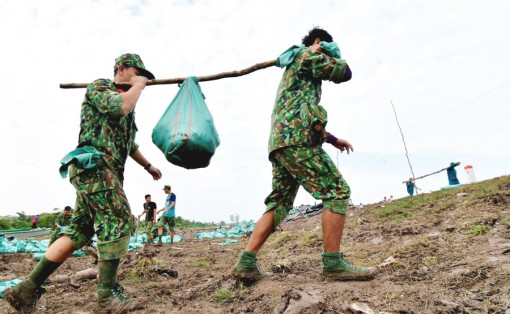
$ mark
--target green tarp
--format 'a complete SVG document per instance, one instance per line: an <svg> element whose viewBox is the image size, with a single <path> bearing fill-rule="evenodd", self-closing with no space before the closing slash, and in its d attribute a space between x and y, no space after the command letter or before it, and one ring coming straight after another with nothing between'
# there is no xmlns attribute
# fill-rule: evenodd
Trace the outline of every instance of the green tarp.
<svg viewBox="0 0 510 314"><path fill-rule="evenodd" d="M236 225L227 230L227 229L220 228L214 231L197 233L196 238L201 239L224 238L238 238L252 232L255 226L255 223L250 221L251 222L243 222Z"/></svg>
<svg viewBox="0 0 510 314"><path fill-rule="evenodd" d="M218 245L223 246L225 246L231 244L239 242L237 240L227 239L226 240Z"/></svg>
<svg viewBox="0 0 510 314"><path fill-rule="evenodd" d="M3 298L4 296L4 291L8 288L15 286L20 283L21 283L22 280L18 279L14 279L14 280L4 282L0 282L0 298Z"/></svg>
<svg viewBox="0 0 510 314"><path fill-rule="evenodd" d="M15 239L9 242L6 238L0 237L0 254L11 253L33 253L32 258L37 261L40 260L48 248L49 240L36 241L34 240L21 240ZM131 237L129 243L129 251L143 247L143 243L147 243L147 238L145 234L140 234ZM84 251L78 250L73 253L72 257L78 257L87 255ZM170 243L170 236L166 235L162 237L162 243ZM176 235L174 238L174 243L182 242L182 238ZM95 236L91 246L95 248Z"/></svg>

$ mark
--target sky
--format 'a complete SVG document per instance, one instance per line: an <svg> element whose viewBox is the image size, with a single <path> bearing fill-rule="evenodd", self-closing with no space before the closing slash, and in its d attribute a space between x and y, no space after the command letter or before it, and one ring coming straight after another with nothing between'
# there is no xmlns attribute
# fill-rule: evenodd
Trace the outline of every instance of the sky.
<svg viewBox="0 0 510 314"><path fill-rule="evenodd" d="M354 203L373 203L390 196L398 198L407 196L403 181L412 176L392 106L396 109L415 177L443 169L455 160L462 163L457 169L460 183L468 183L464 165L472 165L478 181L510 174L510 128L508 123L510 88L510 42L509 1L430 0L422 1L254 0L192 1L79 0L71 1L2 0L0 4L0 55L2 62L0 109L0 215L14 215L19 211L35 214L75 204L75 191L69 181L60 177L58 170L61 158L77 146L80 111L85 89L59 89L59 83L87 83L99 78L113 78L114 59L125 52L139 53L147 67L158 79L206 75L246 68L256 63L274 59L289 47L298 44L312 26L319 26L331 33L353 73L353 80L339 85L324 81L321 103L328 112L328 131L352 144L355 151L347 156L325 143L325 148L350 186ZM265 210L264 200L271 190L271 167L267 151L271 114L277 89L283 70L273 67L241 77L200 83L221 141L207 169L186 170L170 164L151 140L152 130L179 89L176 85L147 86L136 106L137 139L141 152L164 173L161 181L154 181L143 168L130 159L126 165L124 187L134 214L141 214L145 194L149 193L160 209L164 202L163 185L169 184L177 197L176 214L197 221L230 221L230 214L256 221ZM427 194L448 184L446 172L417 181L417 185ZM295 202L296 206L318 202L301 188Z"/></svg>

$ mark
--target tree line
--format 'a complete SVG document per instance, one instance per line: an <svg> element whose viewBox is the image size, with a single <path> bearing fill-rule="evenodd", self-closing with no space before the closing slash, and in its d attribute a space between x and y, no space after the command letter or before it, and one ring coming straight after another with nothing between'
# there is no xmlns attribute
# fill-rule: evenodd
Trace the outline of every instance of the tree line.
<svg viewBox="0 0 510 314"><path fill-rule="evenodd" d="M36 215L27 215L22 211L16 213L16 216L6 216L0 217L0 230L25 229L31 228L32 224L32 218ZM53 228L54 224L61 211L53 213L42 213L38 215L38 219L37 226L43 228Z"/></svg>
<svg viewBox="0 0 510 314"><path fill-rule="evenodd" d="M6 216L0 217L0 230L28 229L30 229L32 225L32 218L36 215L27 215L22 211L16 213L16 216ZM56 219L63 211L59 209L55 209L56 212L52 213L40 213L38 219L37 226L41 228L53 228L55 224ZM213 222L209 223L192 220L185 219L180 216L176 216L176 228L199 228L216 226L218 224Z"/></svg>

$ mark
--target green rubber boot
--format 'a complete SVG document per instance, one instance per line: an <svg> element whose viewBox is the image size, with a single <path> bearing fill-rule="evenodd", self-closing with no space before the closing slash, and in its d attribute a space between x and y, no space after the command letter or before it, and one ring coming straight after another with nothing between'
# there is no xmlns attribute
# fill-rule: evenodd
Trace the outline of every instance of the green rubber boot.
<svg viewBox="0 0 510 314"><path fill-rule="evenodd" d="M138 303L135 302L124 296L123 291L124 290L117 282L117 272L119 264L119 259L112 260L100 261L98 266L100 272L98 281L97 292L98 308L100 313L126 313L141 308Z"/></svg>
<svg viewBox="0 0 510 314"><path fill-rule="evenodd" d="M233 271L234 276L241 280L253 281L257 281L263 277L263 273L259 269L256 262L256 254L248 251L244 251L241 255Z"/></svg>
<svg viewBox="0 0 510 314"><path fill-rule="evenodd" d="M44 291L44 288L39 287L28 278L19 284L13 287L6 289L4 295L4 299L14 308L18 311L22 313L33 313L36 309L37 302Z"/></svg>
<svg viewBox="0 0 510 314"><path fill-rule="evenodd" d="M323 275L326 279L331 280L343 281L358 280L360 281L365 280L371 280L376 276L378 272L377 268L373 267L368 267L356 266L345 260L342 253L329 253L323 252Z"/></svg>

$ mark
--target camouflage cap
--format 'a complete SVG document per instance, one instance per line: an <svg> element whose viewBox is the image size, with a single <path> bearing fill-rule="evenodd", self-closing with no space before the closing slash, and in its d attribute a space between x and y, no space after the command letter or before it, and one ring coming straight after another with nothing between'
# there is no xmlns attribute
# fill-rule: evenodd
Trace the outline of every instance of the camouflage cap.
<svg viewBox="0 0 510 314"><path fill-rule="evenodd" d="M163 191L164 190L166 189L171 190L171 186L169 185L164 185Z"/></svg>
<svg viewBox="0 0 510 314"><path fill-rule="evenodd" d="M155 79L155 77L152 73L145 69L145 67L139 55L131 53L126 53L115 59L115 61L114 72L122 63L122 65L130 67L135 67L140 73L143 76L150 80Z"/></svg>

